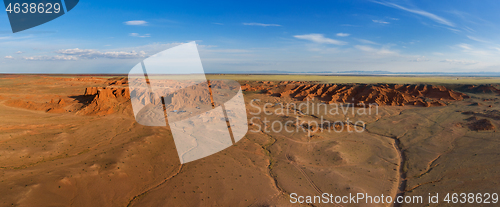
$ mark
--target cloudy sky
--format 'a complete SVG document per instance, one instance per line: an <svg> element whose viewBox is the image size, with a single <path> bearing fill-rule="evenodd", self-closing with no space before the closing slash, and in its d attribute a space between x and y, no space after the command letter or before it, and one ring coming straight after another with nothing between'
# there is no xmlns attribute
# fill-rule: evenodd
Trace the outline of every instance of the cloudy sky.
<svg viewBox="0 0 500 207"><path fill-rule="evenodd" d="M436 1L426 0L421 1L409 0L390 1L380 0L294 2L290 1L212 1L208 2L182 1L82 0L72 11L50 22L13 35L6 12L0 13L0 73L127 73L135 64L155 53L189 41L196 41L206 72L257 72L273 71L294 72L385 71L406 73L437 72L449 73L458 72L500 72L500 2L495 0L473 1L451 0Z"/></svg>

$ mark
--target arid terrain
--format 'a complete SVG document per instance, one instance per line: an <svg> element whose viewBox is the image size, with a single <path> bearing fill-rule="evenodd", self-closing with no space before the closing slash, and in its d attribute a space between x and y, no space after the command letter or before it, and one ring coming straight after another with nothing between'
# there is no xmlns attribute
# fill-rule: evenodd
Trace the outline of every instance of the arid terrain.
<svg viewBox="0 0 500 207"><path fill-rule="evenodd" d="M326 193L342 196L359 193L392 196L424 196L424 204L313 204L316 206L438 206L427 202L427 194L466 193L500 193L500 131L500 79L490 78L422 77L383 77L273 76L209 75L208 79L233 79L239 82L243 91L248 114L249 130L246 136L234 145L220 152L196 161L181 165L169 127L152 127L138 124L134 118L127 78L119 76L0 75L0 206L301 206L290 202L290 193L306 196L316 196ZM472 204L448 204L440 202L439 206L459 206Z"/></svg>

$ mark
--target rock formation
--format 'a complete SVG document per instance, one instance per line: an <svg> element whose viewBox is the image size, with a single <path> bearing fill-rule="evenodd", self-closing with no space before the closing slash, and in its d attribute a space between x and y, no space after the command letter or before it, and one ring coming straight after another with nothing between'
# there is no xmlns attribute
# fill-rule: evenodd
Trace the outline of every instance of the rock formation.
<svg viewBox="0 0 500 207"><path fill-rule="evenodd" d="M109 87L89 87L85 89L84 96L91 99L90 103L84 106L78 113L89 115L101 115L110 114L115 112L120 109L118 108L122 105L130 100L130 95L128 87L122 88L116 88L107 86Z"/></svg>
<svg viewBox="0 0 500 207"><path fill-rule="evenodd" d="M276 84L265 83L254 86L247 84L243 85L244 91L258 91L279 97L289 97L301 101L316 99L328 103L357 103L385 105L399 106L412 105L429 107L432 106L445 106L447 101L453 101L462 100L469 97L465 94L448 89L444 86L418 85L376 84L318 84L290 82L280 82Z"/></svg>

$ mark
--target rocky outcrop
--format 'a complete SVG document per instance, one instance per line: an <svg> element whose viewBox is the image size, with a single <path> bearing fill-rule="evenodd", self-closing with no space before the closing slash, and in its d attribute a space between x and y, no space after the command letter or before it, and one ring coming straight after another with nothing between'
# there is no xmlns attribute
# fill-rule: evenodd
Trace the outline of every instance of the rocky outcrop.
<svg viewBox="0 0 500 207"><path fill-rule="evenodd" d="M109 79L105 82L106 84L111 86L112 85L124 85L128 84L128 78L111 78Z"/></svg>
<svg viewBox="0 0 500 207"><path fill-rule="evenodd" d="M58 100L56 101L52 98L50 102L42 103L37 103L32 101L16 100L10 100L5 103L9 106L23 108L32 110L43 111L51 113L60 113L67 112L68 110L64 108L68 105L64 99L60 98L55 100Z"/></svg>
<svg viewBox="0 0 500 207"><path fill-rule="evenodd" d="M85 89L84 96L88 96L88 98L91 98L91 101L80 110L79 113L90 115L101 115L110 114L115 112L119 110L119 106L129 101L130 97L129 88L116 88L107 86L109 87L89 87Z"/></svg>
<svg viewBox="0 0 500 207"><path fill-rule="evenodd" d="M418 85L376 84L319 84L288 82L280 82L275 84L271 83L265 83L254 86L246 84L242 87L246 91L258 91L279 97L289 97L301 101L316 99L328 103L357 103L399 106L411 105L428 107L435 106L445 106L446 102L453 101L462 100L469 97L465 94L448 89L444 86Z"/></svg>
<svg viewBox="0 0 500 207"><path fill-rule="evenodd" d="M473 93L495 93L500 94L500 90L498 89L494 86L490 84L486 84L482 85L465 85L459 88L460 91L468 92Z"/></svg>

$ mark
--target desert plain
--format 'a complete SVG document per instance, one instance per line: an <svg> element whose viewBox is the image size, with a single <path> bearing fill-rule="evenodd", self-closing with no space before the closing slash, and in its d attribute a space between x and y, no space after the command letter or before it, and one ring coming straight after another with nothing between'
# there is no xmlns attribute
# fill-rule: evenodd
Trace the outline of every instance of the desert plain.
<svg viewBox="0 0 500 207"><path fill-rule="evenodd" d="M325 76L305 75L207 75L208 80L229 79L238 81L244 94L247 112L249 130L245 137L234 145L208 157L184 164L180 164L175 144L169 127L154 127L137 124L133 114L126 76L72 75L0 75L0 206L309 206L469 206L473 204L429 204L425 198L423 204L364 203L338 204L292 204L289 195L318 196L327 193L340 196L361 193L391 196L425 196L438 193L443 196L448 193L500 193L500 134L497 130L500 125L500 78L468 77ZM302 108L284 107L302 104ZM364 110L371 110L366 113L357 113ZM352 107L346 112L344 107Z"/></svg>

